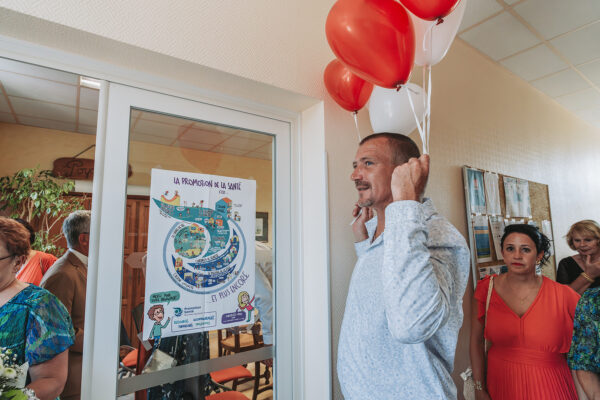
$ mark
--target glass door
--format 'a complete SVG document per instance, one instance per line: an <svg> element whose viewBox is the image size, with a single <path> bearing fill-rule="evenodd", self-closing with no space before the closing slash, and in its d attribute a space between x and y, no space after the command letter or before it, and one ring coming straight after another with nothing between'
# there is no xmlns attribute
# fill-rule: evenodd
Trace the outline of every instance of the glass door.
<svg viewBox="0 0 600 400"><path fill-rule="evenodd" d="M112 397L132 399L209 399L217 392L235 390L253 399L291 398L292 387L291 332L291 264L290 127L288 123L222 107L109 83L100 218L95 299L88 298L88 311L94 312L90 338L84 363L90 370L84 381L82 397L93 399Z"/></svg>

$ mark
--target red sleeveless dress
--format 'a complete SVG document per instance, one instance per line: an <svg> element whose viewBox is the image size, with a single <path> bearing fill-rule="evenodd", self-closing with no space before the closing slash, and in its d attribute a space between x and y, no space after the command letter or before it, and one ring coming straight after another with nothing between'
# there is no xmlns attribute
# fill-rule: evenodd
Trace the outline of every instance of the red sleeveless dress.
<svg viewBox="0 0 600 400"><path fill-rule="evenodd" d="M540 290L529 308L521 318L510 308L493 289L488 310L488 320L484 335L486 339L492 343L487 355L487 381L488 392L493 400L515 400L519 399L544 400L577 400L576 391L566 358L571 342L575 309L580 296L568 286L557 283L544 277ZM490 279L487 277L478 283L475 294L478 304L478 317L483 326L485 315L485 306Z"/></svg>

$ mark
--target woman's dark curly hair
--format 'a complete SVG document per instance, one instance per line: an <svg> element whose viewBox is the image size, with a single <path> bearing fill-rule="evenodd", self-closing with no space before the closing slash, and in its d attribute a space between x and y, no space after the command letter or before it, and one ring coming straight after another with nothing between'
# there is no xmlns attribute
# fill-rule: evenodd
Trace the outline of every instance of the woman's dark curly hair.
<svg viewBox="0 0 600 400"><path fill-rule="evenodd" d="M531 238L535 245L536 249L536 254L543 252L544 254L541 260L540 264L542 265L546 263L550 256L550 250L551 246L550 241L544 234L540 232L538 228L534 226L526 224L513 224L505 227L504 233L501 240L501 246L503 249L504 242L507 236L513 233L519 233L524 234Z"/></svg>

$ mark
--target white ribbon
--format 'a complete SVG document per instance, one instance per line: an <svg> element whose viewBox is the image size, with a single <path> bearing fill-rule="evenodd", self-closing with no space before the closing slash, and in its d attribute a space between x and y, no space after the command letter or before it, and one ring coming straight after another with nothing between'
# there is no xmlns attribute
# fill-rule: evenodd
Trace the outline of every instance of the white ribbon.
<svg viewBox="0 0 600 400"><path fill-rule="evenodd" d="M356 110L353 114L355 125L358 137L359 142L359 144L362 140L358 124L357 115L358 112Z"/></svg>

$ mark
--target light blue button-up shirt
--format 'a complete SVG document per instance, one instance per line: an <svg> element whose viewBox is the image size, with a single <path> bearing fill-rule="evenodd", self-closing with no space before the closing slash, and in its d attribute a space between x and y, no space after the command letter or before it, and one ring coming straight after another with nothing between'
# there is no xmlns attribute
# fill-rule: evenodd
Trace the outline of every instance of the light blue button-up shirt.
<svg viewBox="0 0 600 400"><path fill-rule="evenodd" d="M377 222L376 217L366 223L370 239L355 244L358 260L352 275L339 341L337 370L345 400L386 399L456 399L456 388L451 377L458 335L463 320L462 301L468 279L470 256L464 237L443 217L438 215L430 199L426 199L423 204L413 201L394 202L385 209L385 232L372 242Z"/></svg>

